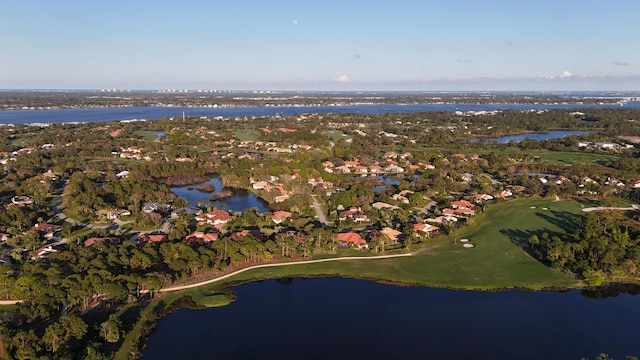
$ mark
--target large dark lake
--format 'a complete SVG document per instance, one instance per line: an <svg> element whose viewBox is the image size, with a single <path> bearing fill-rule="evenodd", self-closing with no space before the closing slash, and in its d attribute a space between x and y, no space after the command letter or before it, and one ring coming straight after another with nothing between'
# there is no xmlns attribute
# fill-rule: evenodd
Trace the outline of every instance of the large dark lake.
<svg viewBox="0 0 640 360"><path fill-rule="evenodd" d="M164 107L95 108L89 109L20 110L6 110L0 111L0 124L58 123L71 122L99 122L115 120L148 119L159 119L164 117L179 116L184 112L186 116L214 116L231 117L284 115L310 113L348 113L379 114L388 113L478 111L509 110L534 110L591 108L595 107L604 108L620 107L620 105L548 104L412 104L404 105L386 104L382 105L317 106L249 107L221 108ZM640 108L640 101L629 101L623 107Z"/></svg>
<svg viewBox="0 0 640 360"><path fill-rule="evenodd" d="M640 296L621 293L603 298L589 298L577 290L565 292L521 292L513 290L501 292L458 291L420 287L400 287L361 280L337 278L318 278L287 281L266 280L233 287L238 299L228 306L203 310L180 309L160 320L143 351L143 359L476 359L568 359L593 358L603 351L616 359L623 359L627 355L640 355L637 327L640 322Z"/></svg>

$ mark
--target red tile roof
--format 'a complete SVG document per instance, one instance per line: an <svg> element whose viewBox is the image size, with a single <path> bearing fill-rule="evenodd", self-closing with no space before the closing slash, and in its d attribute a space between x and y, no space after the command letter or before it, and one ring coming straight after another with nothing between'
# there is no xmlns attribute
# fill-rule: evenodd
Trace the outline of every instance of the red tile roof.
<svg viewBox="0 0 640 360"><path fill-rule="evenodd" d="M340 233L335 236L338 241L342 241L348 244L362 245L366 245L367 243L358 233L352 232L349 232L345 233Z"/></svg>
<svg viewBox="0 0 640 360"><path fill-rule="evenodd" d="M168 241L168 236L165 234L144 234L139 236L137 241L139 245L143 245L147 243L160 243Z"/></svg>

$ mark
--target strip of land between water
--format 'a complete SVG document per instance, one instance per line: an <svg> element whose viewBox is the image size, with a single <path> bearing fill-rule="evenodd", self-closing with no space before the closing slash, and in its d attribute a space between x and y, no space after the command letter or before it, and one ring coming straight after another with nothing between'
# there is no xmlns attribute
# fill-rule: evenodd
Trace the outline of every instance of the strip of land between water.
<svg viewBox="0 0 640 360"><path fill-rule="evenodd" d="M214 283L247 271L260 268L296 265L318 263L323 262L353 260L364 260L385 259L389 258L413 256L415 253L406 253L402 254L386 255L362 257L341 257L324 259L300 261L269 264L264 264L247 267L219 277L192 284L172 287L161 289L158 292L168 292L184 290Z"/></svg>

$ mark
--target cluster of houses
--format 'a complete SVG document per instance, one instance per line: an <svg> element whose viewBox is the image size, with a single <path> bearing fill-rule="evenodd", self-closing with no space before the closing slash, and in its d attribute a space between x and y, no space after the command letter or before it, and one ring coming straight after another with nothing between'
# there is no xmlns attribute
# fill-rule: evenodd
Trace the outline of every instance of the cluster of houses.
<svg viewBox="0 0 640 360"><path fill-rule="evenodd" d="M597 149L603 151L618 151L626 149L630 149L634 148L634 145L630 144L614 142L609 143L595 142L579 142L578 147L582 149L593 150Z"/></svg>
<svg viewBox="0 0 640 360"><path fill-rule="evenodd" d="M389 153L385 154L386 159L382 162L377 162L373 165L367 166L362 165L357 158L343 162L345 164L337 166L332 161L326 161L322 163L325 172L347 174L358 174L363 175L372 174L372 175L389 173L394 174L401 174L406 171L405 167L399 165L398 161L394 160L395 159L405 160L405 166L409 169L414 171L419 170L430 170L436 168L432 164L424 163L413 164L408 160L413 156L408 152L400 154L396 154L394 151Z"/></svg>
<svg viewBox="0 0 640 360"><path fill-rule="evenodd" d="M11 152L4 151L0 152L0 164L5 165L10 161L17 161L17 157L24 154L30 154L38 150L39 148L35 146L27 146ZM48 144L44 144L39 147L42 149L51 149L55 145L49 143Z"/></svg>
<svg viewBox="0 0 640 360"><path fill-rule="evenodd" d="M278 178L272 175L269 181L257 181L250 177L250 184L254 190L262 190L268 192L272 191L276 191L279 195L275 195L274 198L275 203L281 203L289 199L291 192L285 189L282 185L278 183ZM300 174L296 173L291 176L292 180L295 179L300 179Z"/></svg>
<svg viewBox="0 0 640 360"><path fill-rule="evenodd" d="M129 159L140 160L150 161L153 159L148 155L143 155L144 148L138 147L133 145L126 147L120 147L113 151L112 150L112 155L125 159Z"/></svg>

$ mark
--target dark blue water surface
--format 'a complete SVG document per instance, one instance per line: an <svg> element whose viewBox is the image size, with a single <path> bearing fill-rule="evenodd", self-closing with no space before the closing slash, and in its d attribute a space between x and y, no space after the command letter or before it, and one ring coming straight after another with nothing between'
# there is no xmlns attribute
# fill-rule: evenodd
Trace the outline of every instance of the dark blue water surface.
<svg viewBox="0 0 640 360"><path fill-rule="evenodd" d="M163 107L96 108L86 109L23 110L6 110L0 111L0 124L58 123L69 122L98 122L116 120L147 119L158 119L172 116L181 117L183 112L187 116L234 117L255 116L288 115L308 113L351 113L374 114L388 113L478 111L509 110L541 110L552 109L605 108L622 107L618 104L601 105L567 104L412 104L406 105L386 104L382 105L317 106L248 107L220 108ZM640 108L640 101L628 101L623 107Z"/></svg>
<svg viewBox="0 0 640 360"><path fill-rule="evenodd" d="M552 139L562 138L567 137L573 135L580 135L588 133L583 131L561 130L551 131L544 133L529 133L513 135L503 136L498 138L492 139L486 139L486 141L494 141L498 143L504 144L508 143L512 141L518 142L523 140L527 138L531 140L536 140L536 141Z"/></svg>
<svg viewBox="0 0 640 360"><path fill-rule="evenodd" d="M238 299L228 306L203 310L181 309L160 320L143 353L143 359L444 359L568 359L593 358L602 351L617 359L624 359L625 355L640 355L637 326L640 321L640 297L626 294L600 299L589 299L576 290L565 292L521 292L512 290L503 292L458 291L420 287L399 287L360 280L336 278L295 279L291 282L271 280L246 284L232 288Z"/></svg>
<svg viewBox="0 0 640 360"><path fill-rule="evenodd" d="M221 182L219 177L215 177L206 182L215 186L215 191L211 193L202 192L198 190L193 186L172 187L170 188L175 194L188 200L191 206L200 206L209 207L209 205L215 205L218 209L225 205L227 209L232 210L237 212L241 212L246 209L256 208L261 212L265 212L270 211L267 203L253 194L240 189L234 189L234 195L224 198L208 204L211 197L221 191L224 187Z"/></svg>

